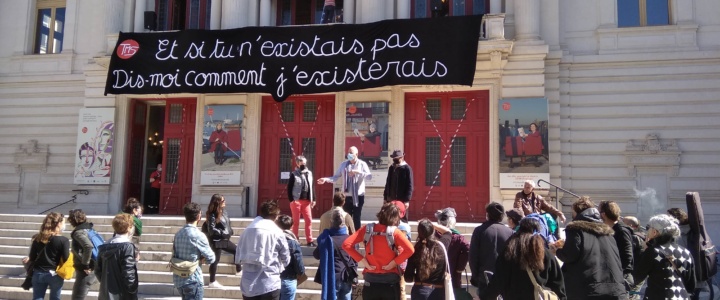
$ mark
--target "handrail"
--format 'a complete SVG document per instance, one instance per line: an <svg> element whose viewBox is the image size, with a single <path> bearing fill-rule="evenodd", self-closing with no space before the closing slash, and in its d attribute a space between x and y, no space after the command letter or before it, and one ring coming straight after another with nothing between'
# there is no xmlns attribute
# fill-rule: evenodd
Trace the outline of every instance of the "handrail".
<svg viewBox="0 0 720 300"><path fill-rule="evenodd" d="M67 201L57 205L51 208L39 213L41 215L46 213L56 208L71 202L75 203L78 194L88 195L90 191L82 189L77 189L79 190L71 190L76 193L71 197L71 199Z"/></svg>
<svg viewBox="0 0 720 300"><path fill-rule="evenodd" d="M558 190L562 190L562 191L571 195L577 198L580 198L580 196L561 187L549 182L542 179L538 179L537 186L540 187L540 182L544 182L555 188L555 207L559 207L560 202L559 201L558 194Z"/></svg>

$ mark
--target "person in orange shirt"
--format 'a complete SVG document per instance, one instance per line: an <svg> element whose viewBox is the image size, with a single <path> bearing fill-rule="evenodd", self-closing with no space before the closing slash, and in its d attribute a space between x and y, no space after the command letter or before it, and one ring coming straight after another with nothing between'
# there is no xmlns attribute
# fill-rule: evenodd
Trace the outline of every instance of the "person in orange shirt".
<svg viewBox="0 0 720 300"><path fill-rule="evenodd" d="M353 234L346 239L342 246L347 253L364 268L363 275L365 281L363 289L363 300L400 300L400 271L398 266L409 258L414 253L414 248L404 232L396 228L389 233L388 227L397 227L400 221L400 209L394 203L385 203L377 214L378 222L372 226L372 235L365 249L366 255L365 257L355 249L355 245L364 242L365 238L367 225L361 227ZM393 235L394 247L389 244L387 234Z"/></svg>

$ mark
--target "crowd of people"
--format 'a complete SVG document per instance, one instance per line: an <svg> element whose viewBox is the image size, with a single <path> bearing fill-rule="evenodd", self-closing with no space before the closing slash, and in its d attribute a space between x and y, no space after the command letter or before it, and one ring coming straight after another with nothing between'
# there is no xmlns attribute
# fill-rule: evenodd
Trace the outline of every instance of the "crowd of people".
<svg viewBox="0 0 720 300"><path fill-rule="evenodd" d="M294 299L299 285L308 279L298 234L300 216L304 217L306 246L314 247L313 256L320 262L313 281L321 285L321 299L350 299L353 292L362 294L363 299L403 299L409 294L412 299L446 300L448 293L466 293L461 277L469 264L478 299L536 299L537 293L552 294L559 299L659 299L690 299L698 294L694 259L683 239L680 224L687 223L687 214L678 207L650 218L647 227L641 227L636 217L622 215L619 205L612 201L601 201L597 206L587 195L572 203L572 220L566 224L564 238L559 234L558 225L567 221L563 213L534 192L534 182L528 181L517 195L512 209L507 211L501 203L491 202L485 207L486 221L474 229L470 242L455 228L457 213L450 207L435 212L436 222L423 217L413 233L407 220L412 191L412 171L400 150L394 151L384 194L384 202L373 222L361 224L360 218L365 192L364 180L372 176L366 164L357 158L357 149L350 146L346 160L332 177L319 178L317 185L342 179L343 191L337 190L333 196L333 207L320 217L320 233L315 240L312 234L310 209L315 205L312 172L306 168L307 159L296 156L296 169L290 177L288 187L291 215L282 214L276 200L260 204L258 215L241 233L237 245L230 240L234 234L223 195L216 194L211 197L202 226L198 227L203 215L200 205L191 201L182 208L186 224L174 236L170 265L174 286L183 299L202 299L204 295L203 264L209 264L209 288L223 287L215 278L222 251L234 254L235 271L242 274L239 285L244 299ZM73 261L76 279L72 290L72 299L84 299L93 284L100 283L98 299L137 299L139 245L142 232L142 205L132 197L124 209L112 219L113 237L97 245L93 228L82 209L71 210L67 219L73 227L72 242L62 235L66 218L58 212L49 213L32 241L29 257L25 258L34 299L43 299L49 287L51 299L59 299L64 279L54 272L69 259ZM359 279L358 269L362 269L362 285ZM405 288L410 282L413 286L409 292Z"/></svg>

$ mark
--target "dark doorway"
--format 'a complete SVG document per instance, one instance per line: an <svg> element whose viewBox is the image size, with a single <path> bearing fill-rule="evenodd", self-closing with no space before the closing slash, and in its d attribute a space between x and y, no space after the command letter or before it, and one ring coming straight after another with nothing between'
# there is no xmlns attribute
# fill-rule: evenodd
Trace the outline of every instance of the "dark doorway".
<svg viewBox="0 0 720 300"><path fill-rule="evenodd" d="M150 199L159 199L159 190L155 191L151 190L151 184L149 180L150 175L156 171L158 164L162 164L162 158L164 138L165 108L165 101L144 101L133 99L131 105L131 111L129 131L129 150L127 175L126 198L134 197L140 200L144 207L144 214L155 214L158 210L154 204L150 207L149 203L157 202Z"/></svg>

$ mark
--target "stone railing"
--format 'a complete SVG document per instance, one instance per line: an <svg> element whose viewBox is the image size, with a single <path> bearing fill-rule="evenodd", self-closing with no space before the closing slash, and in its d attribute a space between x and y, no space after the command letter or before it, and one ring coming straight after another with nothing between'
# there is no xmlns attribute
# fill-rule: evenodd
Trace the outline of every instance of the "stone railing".
<svg viewBox="0 0 720 300"><path fill-rule="evenodd" d="M481 33L480 40L505 40L504 33L504 26L505 14L485 14L482 19L481 28Z"/></svg>

